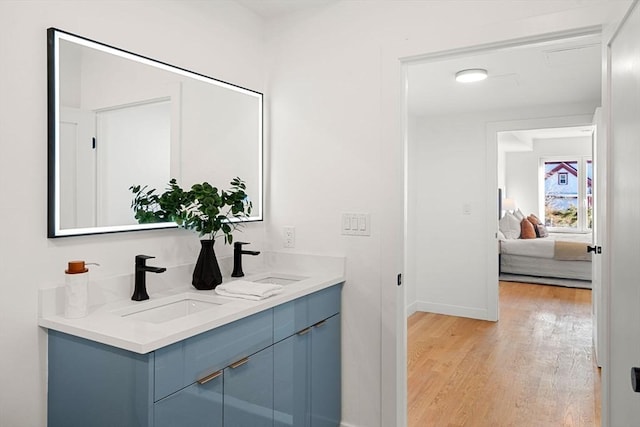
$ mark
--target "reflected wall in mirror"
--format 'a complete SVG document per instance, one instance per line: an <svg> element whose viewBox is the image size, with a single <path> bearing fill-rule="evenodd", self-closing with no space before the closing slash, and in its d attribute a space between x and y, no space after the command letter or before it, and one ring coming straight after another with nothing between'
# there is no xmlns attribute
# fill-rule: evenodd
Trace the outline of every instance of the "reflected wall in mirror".
<svg viewBox="0 0 640 427"><path fill-rule="evenodd" d="M51 27L48 31L48 126L49 181L48 236L55 237L160 228L176 227L173 223L138 224L130 206L133 196L129 188L133 185L146 185L161 192L165 190L170 179L174 177L183 188L206 181L221 189L227 189L234 176L244 180L253 206L252 216L247 221L262 220L263 112L263 95L259 93L58 30Z"/></svg>

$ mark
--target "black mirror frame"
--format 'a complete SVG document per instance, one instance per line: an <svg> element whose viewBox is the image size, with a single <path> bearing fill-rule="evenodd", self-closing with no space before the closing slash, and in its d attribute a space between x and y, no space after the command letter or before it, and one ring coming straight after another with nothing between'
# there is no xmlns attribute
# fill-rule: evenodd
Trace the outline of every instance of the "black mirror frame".
<svg viewBox="0 0 640 427"><path fill-rule="evenodd" d="M56 83L58 79L56 63L56 33L64 34L134 56L153 63L197 76L256 95L260 101L260 141L259 148L260 160L259 183L259 215L241 220L243 222L259 222L264 220L264 97L263 93L217 79L141 55L52 27L47 29L47 153L48 157L47 166L47 238L54 238L115 233L172 228L178 228L175 223L138 224L130 226L94 227L97 231L90 231L92 228L73 229L69 232L61 232L58 226L59 208L57 201L59 195L58 182L58 156L56 151L58 118L57 113L57 87ZM81 230L76 232L72 230Z"/></svg>

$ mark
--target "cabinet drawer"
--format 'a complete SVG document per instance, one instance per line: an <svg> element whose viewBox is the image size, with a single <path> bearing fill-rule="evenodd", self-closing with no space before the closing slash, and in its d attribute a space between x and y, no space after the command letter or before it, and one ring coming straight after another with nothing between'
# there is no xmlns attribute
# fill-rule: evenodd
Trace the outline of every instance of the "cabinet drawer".
<svg viewBox="0 0 640 427"><path fill-rule="evenodd" d="M267 310L209 331L155 351L155 391L154 396L155 402L237 361L271 345L273 341L273 310Z"/></svg>
<svg viewBox="0 0 640 427"><path fill-rule="evenodd" d="M213 379L203 384L195 383L183 389L160 400L154 404L154 427L201 427L205 426L218 427L223 426L223 378L221 373L219 377Z"/></svg>
<svg viewBox="0 0 640 427"><path fill-rule="evenodd" d="M339 284L275 307L274 308L274 342L277 342L340 312L341 290L343 284Z"/></svg>

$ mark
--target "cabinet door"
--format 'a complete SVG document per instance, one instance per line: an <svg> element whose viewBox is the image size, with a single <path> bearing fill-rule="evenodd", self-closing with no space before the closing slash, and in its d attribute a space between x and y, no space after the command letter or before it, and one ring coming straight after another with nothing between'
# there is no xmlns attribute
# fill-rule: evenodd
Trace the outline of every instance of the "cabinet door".
<svg viewBox="0 0 640 427"><path fill-rule="evenodd" d="M220 375L201 384L197 382L186 388L166 397L155 403L154 408L154 427L223 427L223 382L222 371Z"/></svg>
<svg viewBox="0 0 640 427"><path fill-rule="evenodd" d="M274 427L311 427L310 411L311 407L310 396L310 379L311 372L309 368L311 336L309 328L279 342L274 345Z"/></svg>
<svg viewBox="0 0 640 427"><path fill-rule="evenodd" d="M222 369L240 358L250 355L273 344L273 316L270 309L219 327L155 351L155 402L179 390L192 384L199 379L215 371Z"/></svg>
<svg viewBox="0 0 640 427"><path fill-rule="evenodd" d="M152 353L143 355L49 329L48 364L48 427L112 427L116 426L139 427L149 427L152 423L152 402L153 372Z"/></svg>
<svg viewBox="0 0 640 427"><path fill-rule="evenodd" d="M224 369L224 398L223 402L224 410L224 425L228 427L273 427L273 347L269 347L233 364Z"/></svg>
<svg viewBox="0 0 640 427"><path fill-rule="evenodd" d="M314 326L311 333L311 427L335 427L340 425L341 415L341 349L340 326L340 313Z"/></svg>

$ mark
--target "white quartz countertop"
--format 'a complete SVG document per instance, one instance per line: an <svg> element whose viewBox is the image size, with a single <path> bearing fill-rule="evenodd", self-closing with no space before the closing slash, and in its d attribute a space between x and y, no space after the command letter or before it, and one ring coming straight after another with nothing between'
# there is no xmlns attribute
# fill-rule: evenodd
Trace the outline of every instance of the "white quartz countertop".
<svg viewBox="0 0 640 427"><path fill-rule="evenodd" d="M204 291L196 290L190 283L190 266L176 269L161 280L162 274L147 274L147 289L151 299L144 301L131 301L130 296L122 297L127 290L114 291L113 288L132 288L132 279L126 278L126 286L108 281L98 284L90 283L90 290L99 296L93 296L88 316L76 319L64 318L64 286L40 290L40 326L138 353L144 354L292 300L343 282L345 278L345 261L343 257L333 257L284 253L266 253L263 258L263 263L250 271L245 269L245 276L242 280L255 281L270 277L291 278L296 280L284 285L283 292L259 301L219 296L214 290ZM123 315L144 306L151 308L186 293L197 298L218 302L214 308L191 314L161 323L151 323ZM225 282L236 280L225 276Z"/></svg>

